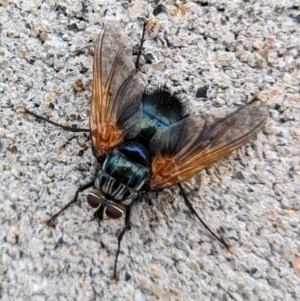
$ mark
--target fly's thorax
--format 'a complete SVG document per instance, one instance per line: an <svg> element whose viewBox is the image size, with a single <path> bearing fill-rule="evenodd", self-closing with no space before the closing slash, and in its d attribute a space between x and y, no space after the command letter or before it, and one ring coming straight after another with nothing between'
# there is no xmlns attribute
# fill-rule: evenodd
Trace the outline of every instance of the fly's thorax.
<svg viewBox="0 0 300 301"><path fill-rule="evenodd" d="M102 170L100 170L97 175L97 177L94 184L96 188L100 190L104 193L106 197L124 205L130 205L134 198L135 199L138 195L138 191L131 188L125 185Z"/></svg>
<svg viewBox="0 0 300 301"><path fill-rule="evenodd" d="M125 207L120 203L115 202L110 200L107 200L103 192L99 190L95 189L93 189L89 194L87 197L87 201L90 206L91 206L94 213L94 216L98 217L100 220L115 219L122 217L124 210L125 212Z"/></svg>
<svg viewBox="0 0 300 301"><path fill-rule="evenodd" d="M150 161L148 152L141 144L134 142L128 142L123 144L118 148L112 150L108 153L101 169L97 174L97 177L95 181L95 187L103 192L108 198L128 206L138 195L145 183L149 178L150 175L149 166Z"/></svg>
<svg viewBox="0 0 300 301"><path fill-rule="evenodd" d="M140 190L144 184L148 179L150 174L148 165L149 163L148 151L141 145L137 143L133 142L128 142L128 143L121 145L118 149L114 149L108 153L107 157L102 167L103 171L119 182L130 188L134 190Z"/></svg>

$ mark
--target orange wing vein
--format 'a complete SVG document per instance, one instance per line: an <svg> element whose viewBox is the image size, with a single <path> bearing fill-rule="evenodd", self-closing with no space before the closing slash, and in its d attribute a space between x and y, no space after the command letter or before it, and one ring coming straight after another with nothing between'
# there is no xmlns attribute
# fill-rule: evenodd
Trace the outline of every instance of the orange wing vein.
<svg viewBox="0 0 300 301"><path fill-rule="evenodd" d="M132 56L130 49L126 45L125 39L117 26L111 24L106 26L99 35L95 47L93 73L93 92L90 116L90 124L93 146L97 157L103 156L110 149L118 145L126 138L134 137L138 133L140 120L142 115L142 106L141 102L142 90L140 86Z"/></svg>
<svg viewBox="0 0 300 301"><path fill-rule="evenodd" d="M167 187L188 179L217 160L226 155L251 140L261 129L264 125L267 119L267 108L259 101L255 101L238 109L222 118L211 116L204 118L199 116L193 117L188 117L169 127L163 132L154 136L150 143L150 150L155 156L152 165L152 176L150 182L151 189L155 189Z"/></svg>

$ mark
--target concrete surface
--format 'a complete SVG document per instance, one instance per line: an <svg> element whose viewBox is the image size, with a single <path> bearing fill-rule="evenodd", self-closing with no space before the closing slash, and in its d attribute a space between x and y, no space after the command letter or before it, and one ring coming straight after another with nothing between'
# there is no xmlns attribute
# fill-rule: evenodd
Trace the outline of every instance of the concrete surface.
<svg viewBox="0 0 300 301"><path fill-rule="evenodd" d="M0 300L257 300L300 300L300 245L299 241L300 199L300 150L300 103L299 99L300 63L300 1L251 0L247 1L164 1L165 11L153 16L157 1L40 1L4 1L0 5L0 66L1 70L0 93L0 255ZM69 201L78 187L91 180L95 165L88 135L69 133L21 113L24 106L56 122L86 128L88 124L94 42L104 23L114 20L120 23L132 48L140 42L143 17L148 17L151 25L147 30L142 59L141 76L148 90L164 83L173 93L180 93L191 114L233 108L252 100L254 93L269 106L269 119L262 132L252 141L184 183L184 187L198 212L214 231L226 238L234 247L229 253L189 213L176 187L148 195L152 205L145 198L134 208L132 217L133 229L124 238L119 264L120 281L110 281L117 244L116 234L123 226L123 220L104 222L100 225L92 220L92 214L85 200L86 193L81 194L81 203L73 206L58 218L53 229L42 222ZM196 91L205 85L209 86L206 98L196 98Z"/></svg>

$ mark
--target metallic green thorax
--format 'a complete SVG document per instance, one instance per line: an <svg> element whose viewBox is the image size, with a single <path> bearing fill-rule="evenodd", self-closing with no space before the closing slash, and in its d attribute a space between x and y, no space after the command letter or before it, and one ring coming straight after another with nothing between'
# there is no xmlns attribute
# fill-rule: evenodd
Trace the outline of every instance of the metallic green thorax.
<svg viewBox="0 0 300 301"><path fill-rule="evenodd" d="M133 161L128 158L117 149L115 149L109 153L104 165L102 169L112 177L116 179L123 184L135 190L139 190L144 183L149 177L149 168L141 165Z"/></svg>

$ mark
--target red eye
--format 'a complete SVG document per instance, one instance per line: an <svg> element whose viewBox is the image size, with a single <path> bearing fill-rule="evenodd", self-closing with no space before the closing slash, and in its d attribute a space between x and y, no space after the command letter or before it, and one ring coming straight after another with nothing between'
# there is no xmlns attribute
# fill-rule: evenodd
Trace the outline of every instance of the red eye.
<svg viewBox="0 0 300 301"><path fill-rule="evenodd" d="M107 205L105 209L105 213L107 217L113 219L117 219L121 217L123 213L123 211L119 208L113 205L109 204L110 205Z"/></svg>
<svg viewBox="0 0 300 301"><path fill-rule="evenodd" d="M89 205L93 208L98 208L101 202L101 199L97 196L93 194L89 194L87 197L87 201Z"/></svg>

